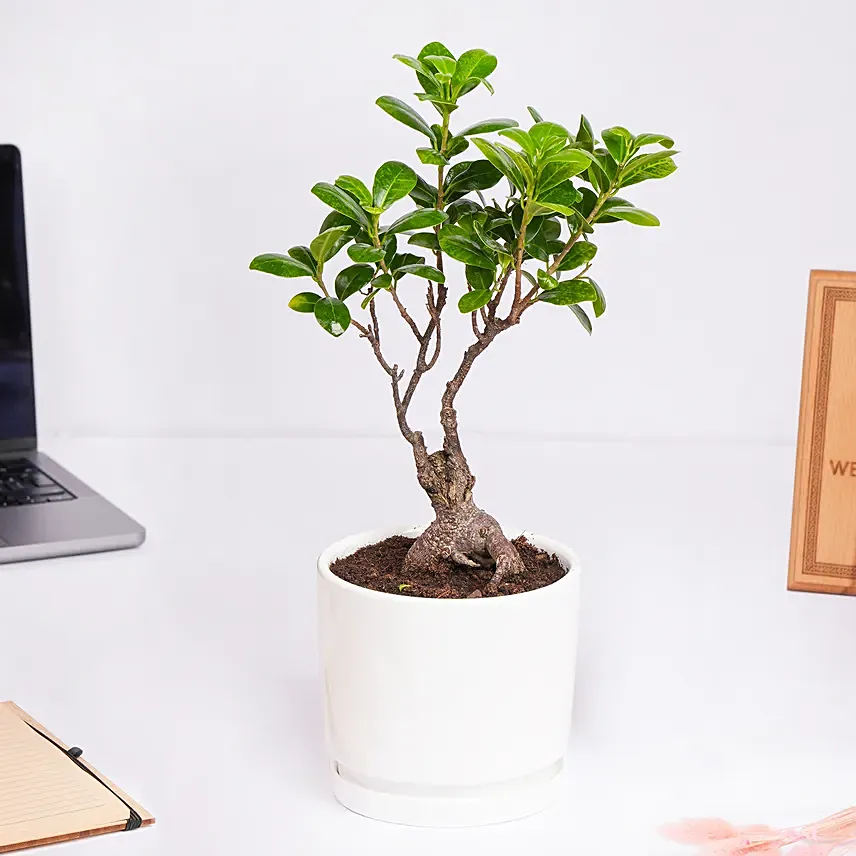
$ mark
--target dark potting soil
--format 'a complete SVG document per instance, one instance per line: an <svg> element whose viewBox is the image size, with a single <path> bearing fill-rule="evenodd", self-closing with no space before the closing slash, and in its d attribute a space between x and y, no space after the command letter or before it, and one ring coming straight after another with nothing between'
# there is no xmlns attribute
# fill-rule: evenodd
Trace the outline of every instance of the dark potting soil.
<svg viewBox="0 0 856 856"><path fill-rule="evenodd" d="M348 582L372 590L411 597L459 599L492 595L486 590L494 571L460 566L451 562L438 563L434 570L405 574L403 567L405 558L414 539L401 536L394 536L359 549L355 553L337 560L330 567L333 574ZM565 572L557 557L532 545L523 535L512 540L525 566L525 573L508 577L499 584L497 595L510 595L534 590L552 584L564 576Z"/></svg>

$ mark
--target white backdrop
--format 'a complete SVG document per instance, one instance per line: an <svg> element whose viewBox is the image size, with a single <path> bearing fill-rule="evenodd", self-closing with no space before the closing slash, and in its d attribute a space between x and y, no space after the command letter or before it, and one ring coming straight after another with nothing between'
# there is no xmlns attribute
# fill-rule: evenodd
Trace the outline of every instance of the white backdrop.
<svg viewBox="0 0 856 856"><path fill-rule="evenodd" d="M599 129L613 124L670 133L682 151L679 172L667 181L634 188L631 198L662 216L659 231L616 224L608 229L594 274L607 292L610 307L590 340L565 310L535 310L480 363L460 399L464 428L519 436L792 441L795 434L807 279L810 267L856 268L851 201L856 187L848 143L856 128L851 102L856 61L850 43L856 12L847 0L697 4L673 0L598 3L435 0L429 5L376 0L372 3L156 0L122 3L105 0L0 2L0 139L17 142L24 152L42 427L46 434L162 436L378 435L395 432L385 379L356 334L337 341L285 306L296 284L247 271L252 255L310 241L324 208L308 191L313 183L348 172L367 177L386 158L412 159L418 136L373 106L381 93L409 98L413 74L390 58L394 52L416 53L426 40L444 39L455 52L480 45L499 55L495 98L482 91L459 112L461 122L488 116L524 117L529 102L551 118L574 125L583 110ZM433 424L442 367L415 408L419 427ZM514 407L499 409L496 397L513 390ZM448 361L458 356L462 339L451 336ZM402 336L397 357L406 363L409 344Z"/></svg>

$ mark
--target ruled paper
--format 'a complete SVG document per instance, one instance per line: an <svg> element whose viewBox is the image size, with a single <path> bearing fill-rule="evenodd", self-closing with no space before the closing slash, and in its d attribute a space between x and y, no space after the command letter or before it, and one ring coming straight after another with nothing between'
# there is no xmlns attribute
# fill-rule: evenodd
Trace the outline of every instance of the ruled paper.
<svg viewBox="0 0 856 856"><path fill-rule="evenodd" d="M63 836L72 837L128 820L129 809L96 779L76 765L67 755L44 738L18 717L8 705L0 703L0 852L13 847Z"/></svg>

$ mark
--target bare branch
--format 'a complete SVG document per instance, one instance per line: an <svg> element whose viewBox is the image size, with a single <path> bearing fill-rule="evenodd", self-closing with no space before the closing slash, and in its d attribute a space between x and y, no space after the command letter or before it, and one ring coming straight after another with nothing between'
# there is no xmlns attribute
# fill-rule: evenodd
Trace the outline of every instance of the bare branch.
<svg viewBox="0 0 856 856"><path fill-rule="evenodd" d="M422 338L422 334L417 324L410 315L398 296L396 286L392 286L389 290L395 304L401 316L407 323L417 340L421 342Z"/></svg>

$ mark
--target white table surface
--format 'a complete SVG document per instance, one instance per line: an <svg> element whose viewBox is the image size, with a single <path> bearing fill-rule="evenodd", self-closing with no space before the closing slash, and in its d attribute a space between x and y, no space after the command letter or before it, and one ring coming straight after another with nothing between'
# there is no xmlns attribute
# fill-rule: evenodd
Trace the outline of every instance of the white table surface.
<svg viewBox="0 0 856 856"><path fill-rule="evenodd" d="M6 567L0 570L0 696L14 700L64 739L84 747L87 757L155 814L159 823L151 830L64 845L79 854L409 854L573 854L661 853L649 844L651 828L687 814L724 814L738 821L796 823L856 803L856 600L785 591L794 451L791 447L689 444L543 443L470 437L480 503L504 520L565 540L582 556L585 576L577 700L569 779L559 806L537 817L499 827L457 831L409 829L367 821L340 808L331 797L326 773L315 640L314 557L332 539L366 528L426 519L428 508L413 478L406 447L399 440L55 440L45 449L149 527L149 540L140 550Z"/></svg>

